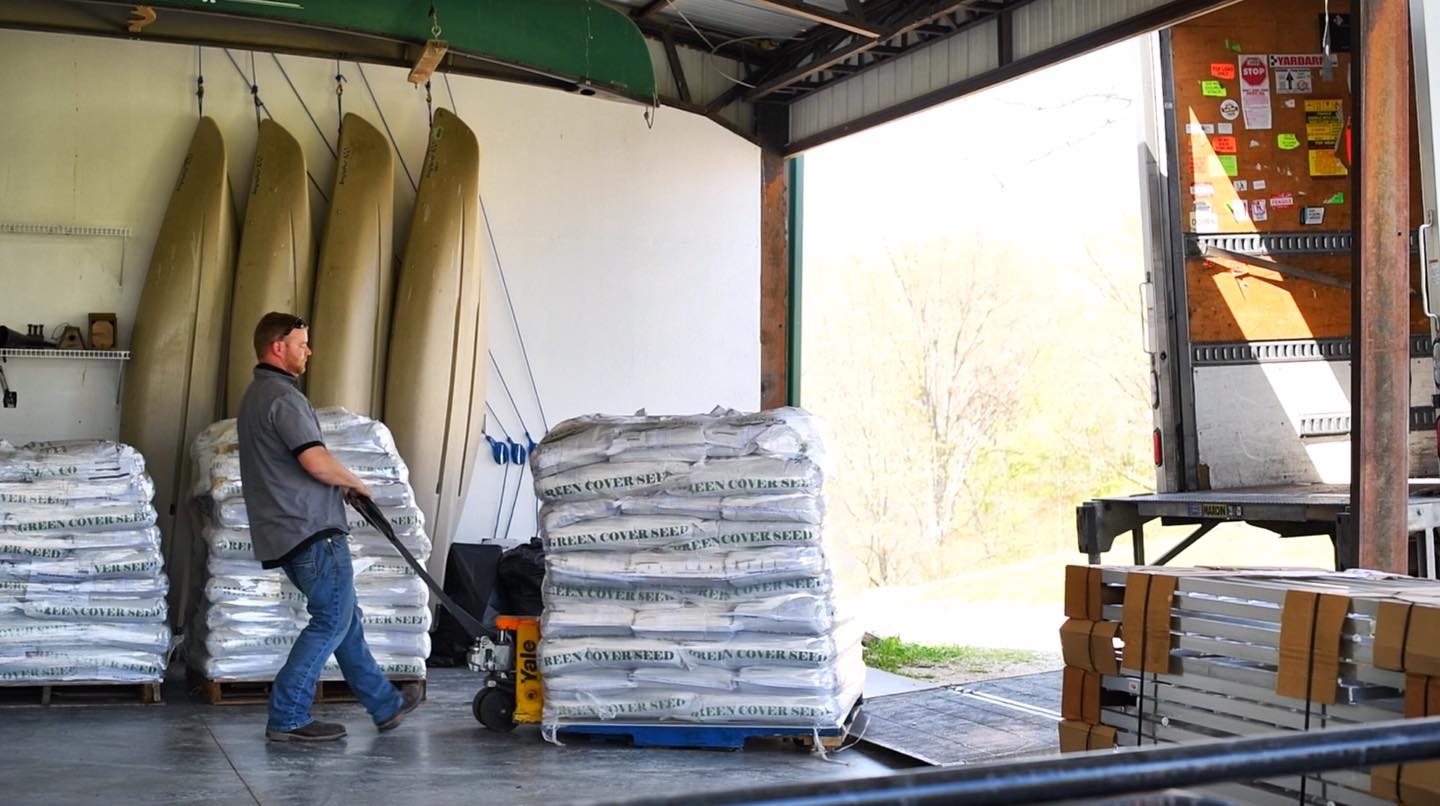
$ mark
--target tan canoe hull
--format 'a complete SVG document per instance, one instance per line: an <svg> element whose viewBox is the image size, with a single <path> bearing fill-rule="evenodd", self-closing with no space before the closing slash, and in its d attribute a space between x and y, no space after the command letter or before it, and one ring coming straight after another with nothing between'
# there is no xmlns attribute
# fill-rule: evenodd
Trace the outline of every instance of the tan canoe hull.
<svg viewBox="0 0 1440 806"><path fill-rule="evenodd" d="M474 135L459 118L443 109L435 114L405 252L397 284L385 389L385 419L410 470L411 482L435 546L429 568L439 576L469 489L471 472L482 439L488 359L481 303L482 276L489 249L482 249L479 222L479 149Z"/></svg>
<svg viewBox="0 0 1440 806"><path fill-rule="evenodd" d="M391 147L385 136L362 118L348 113L342 123L336 175L316 271L311 340L315 353L306 372L308 394L315 407L339 406L366 416L382 419L384 382L394 285L393 222L393 161Z"/></svg>
<svg viewBox="0 0 1440 806"><path fill-rule="evenodd" d="M293 313L309 320L314 280L314 269L308 182L303 152L298 142L280 125L268 119L260 123L253 174L236 263L230 327L226 416L236 417L241 397L252 378L256 357L253 346L253 331L260 318L269 311Z"/></svg>
<svg viewBox="0 0 1440 806"><path fill-rule="evenodd" d="M219 417L223 384L222 366L234 263L235 225L223 139L213 119L200 119L157 236L133 328L130 361L124 382L119 438L140 451L155 482L155 503L164 542L167 569L171 574L172 622L184 614L176 605L184 594L190 561L189 541L177 537L176 513L184 496L189 473L188 448L196 435Z"/></svg>

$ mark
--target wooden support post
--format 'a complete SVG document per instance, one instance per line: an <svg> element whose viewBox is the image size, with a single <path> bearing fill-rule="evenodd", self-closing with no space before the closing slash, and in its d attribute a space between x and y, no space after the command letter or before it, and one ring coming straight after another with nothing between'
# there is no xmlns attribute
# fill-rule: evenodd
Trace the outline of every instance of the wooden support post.
<svg viewBox="0 0 1440 806"><path fill-rule="evenodd" d="M761 256L760 289L761 407L767 409L786 405L789 376L789 325L790 293L789 270L790 238L788 222L790 203L786 160L778 151L767 148L761 154L761 185L760 248Z"/></svg>
<svg viewBox="0 0 1440 806"><path fill-rule="evenodd" d="M1355 177L1356 243L1351 255L1354 278L1352 333L1356 346L1352 377L1352 497L1360 567L1398 573L1408 573L1407 501L1408 497L1409 271L1409 43L1408 3L1404 0L1360 0L1356 90Z"/></svg>

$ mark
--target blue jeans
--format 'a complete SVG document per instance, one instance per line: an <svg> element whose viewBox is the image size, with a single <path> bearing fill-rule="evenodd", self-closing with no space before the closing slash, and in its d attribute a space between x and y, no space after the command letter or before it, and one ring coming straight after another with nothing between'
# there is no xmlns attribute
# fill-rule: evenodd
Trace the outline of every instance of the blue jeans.
<svg viewBox="0 0 1440 806"><path fill-rule="evenodd" d="M396 714L402 705L402 696L377 665L365 641L361 624L361 612L357 604L349 546L344 534L315 541L281 567L288 578L306 597L310 620L297 639L274 682L269 703L268 729L279 731L294 730L311 722L310 709L324 665L333 653L348 684L375 722L382 722Z"/></svg>

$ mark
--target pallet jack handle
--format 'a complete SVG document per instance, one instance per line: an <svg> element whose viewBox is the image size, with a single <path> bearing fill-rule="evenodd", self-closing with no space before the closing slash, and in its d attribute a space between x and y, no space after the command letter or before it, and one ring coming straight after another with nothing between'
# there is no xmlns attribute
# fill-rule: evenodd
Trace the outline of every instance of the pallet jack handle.
<svg viewBox="0 0 1440 806"><path fill-rule="evenodd" d="M393 527L377 504L370 498L357 495L347 495L346 500L369 524L383 535L391 543L434 593L440 602L460 623L469 634L477 638L490 633L481 622L463 608L444 592L419 561L402 543L395 534Z"/></svg>

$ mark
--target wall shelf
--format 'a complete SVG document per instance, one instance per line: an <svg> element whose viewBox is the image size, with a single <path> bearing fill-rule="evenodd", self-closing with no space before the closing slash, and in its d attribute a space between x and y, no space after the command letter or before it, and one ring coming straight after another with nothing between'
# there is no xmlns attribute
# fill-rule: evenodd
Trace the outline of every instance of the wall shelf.
<svg viewBox="0 0 1440 806"><path fill-rule="evenodd" d="M124 361L130 359L130 352L121 350L75 350L53 349L0 349L0 360L15 358L28 358L78 360Z"/></svg>
<svg viewBox="0 0 1440 806"><path fill-rule="evenodd" d="M128 238L132 234L130 227L116 227L9 222L0 222L0 234L43 235Z"/></svg>
<svg viewBox="0 0 1440 806"><path fill-rule="evenodd" d="M116 407L120 406L125 370L125 362L130 359L131 353L127 350L85 350L0 348L0 365L12 359L58 360L65 361L92 361L113 362L118 368L115 403ZM4 378L3 370L0 370L0 384L9 392L8 379Z"/></svg>

